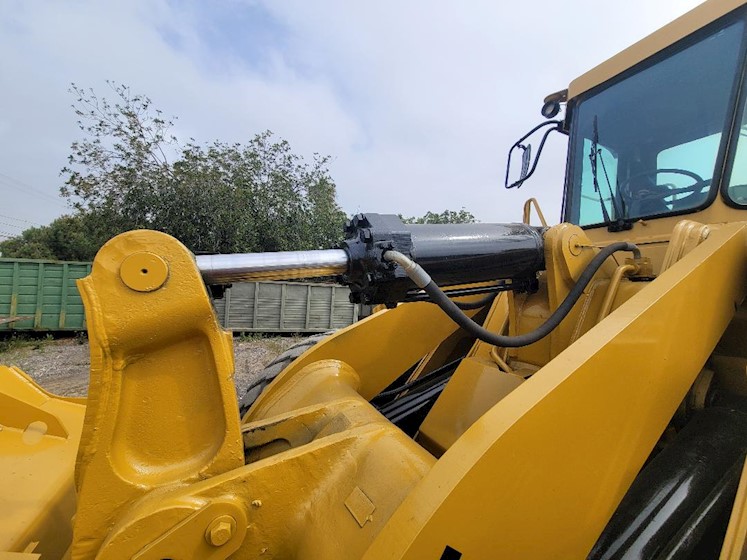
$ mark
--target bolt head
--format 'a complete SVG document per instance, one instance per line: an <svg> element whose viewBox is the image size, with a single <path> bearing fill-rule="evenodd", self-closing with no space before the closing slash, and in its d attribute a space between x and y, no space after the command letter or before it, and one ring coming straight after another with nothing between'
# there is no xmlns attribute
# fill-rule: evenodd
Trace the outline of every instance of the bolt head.
<svg viewBox="0 0 747 560"><path fill-rule="evenodd" d="M231 540L235 530L236 522L231 516L220 516L212 521L207 530L205 536L208 543L214 546L219 547L224 545Z"/></svg>

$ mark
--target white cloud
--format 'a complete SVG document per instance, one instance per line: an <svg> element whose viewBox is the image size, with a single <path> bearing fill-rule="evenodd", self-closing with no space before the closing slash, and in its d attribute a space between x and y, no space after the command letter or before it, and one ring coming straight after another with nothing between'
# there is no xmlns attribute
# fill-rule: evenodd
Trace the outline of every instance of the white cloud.
<svg viewBox="0 0 747 560"><path fill-rule="evenodd" d="M564 139L553 139L536 178L516 193L502 190L506 151L515 139L541 119L538 112L543 95L564 87L577 75L685 11L687 5L671 0L655 3L639 0L602 7L587 0L571 5L540 1L518 5L490 2L281 2L220 3L213 8L265 19L279 30L276 37L258 23L253 30L221 23L199 4L160 2L17 2L0 15L0 46L2 73L0 128L0 172L54 196L61 183L58 174L77 132L66 89L71 81L103 91L105 78L122 82L147 95L168 114L178 114L177 134L202 140L241 141L269 128L306 156L316 152L333 155L332 168L342 205L348 211L400 212L412 215L464 206L484 221L519 220L523 199L537 195L552 217L557 218L563 180ZM64 211L62 206L0 175L1 213L44 223ZM226 34L218 49L214 37Z"/></svg>

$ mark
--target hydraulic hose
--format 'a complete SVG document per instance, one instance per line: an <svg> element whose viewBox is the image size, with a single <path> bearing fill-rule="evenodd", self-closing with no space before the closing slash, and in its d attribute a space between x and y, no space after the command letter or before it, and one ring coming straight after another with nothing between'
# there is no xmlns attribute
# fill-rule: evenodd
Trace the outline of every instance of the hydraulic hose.
<svg viewBox="0 0 747 560"><path fill-rule="evenodd" d="M523 347L538 341L550 334L570 312L595 274L609 256L618 251L631 251L636 259L640 258L640 251L636 245L626 242L617 242L603 248L590 262L564 300L543 324L532 332L516 336L504 336L492 332L475 322L461 311L455 302L451 300L419 265L403 254L396 251L387 251L384 255L385 260L397 263L414 283L428 294L432 302L436 303L455 323L477 338L489 344L501 347Z"/></svg>
<svg viewBox="0 0 747 560"><path fill-rule="evenodd" d="M462 310L470 310L483 308L493 302L498 293L492 293L487 296L477 301L469 303L463 302L454 302L457 307Z"/></svg>

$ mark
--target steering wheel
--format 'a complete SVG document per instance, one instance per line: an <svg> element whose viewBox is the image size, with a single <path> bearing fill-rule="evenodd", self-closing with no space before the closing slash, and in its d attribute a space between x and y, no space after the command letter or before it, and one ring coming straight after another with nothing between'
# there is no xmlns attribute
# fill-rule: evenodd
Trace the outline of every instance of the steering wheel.
<svg viewBox="0 0 747 560"><path fill-rule="evenodd" d="M733 184L728 187L729 195L734 202L743 206L747 204L747 184Z"/></svg>
<svg viewBox="0 0 747 560"><path fill-rule="evenodd" d="M684 193L692 193L686 197L676 200L677 206L684 208L690 206L687 201L694 202L701 190L711 183L711 178L705 179L695 172L678 168L655 168L632 176L618 183L618 189L624 200L630 204L630 215L639 215L656 214L671 211L665 205L665 199L671 196ZM630 188L634 181L643 177L654 177L660 173L666 173L684 175L695 181L690 185L683 187L671 189L664 185L656 185L653 180L650 187L639 188L634 191ZM653 203L659 203L659 208L654 208ZM631 210L635 208L635 213Z"/></svg>

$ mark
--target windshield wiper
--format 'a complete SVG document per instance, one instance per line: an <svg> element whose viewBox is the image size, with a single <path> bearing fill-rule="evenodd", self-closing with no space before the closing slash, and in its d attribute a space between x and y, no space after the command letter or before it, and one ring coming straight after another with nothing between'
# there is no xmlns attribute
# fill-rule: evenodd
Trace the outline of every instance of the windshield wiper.
<svg viewBox="0 0 747 560"><path fill-rule="evenodd" d="M593 121L593 134L591 150L589 155L594 189L598 194L604 220L604 223L610 232L614 232L632 229L632 224L624 219L625 213L625 205L623 200L617 198L612 188L611 184L602 155L601 149L599 147L598 118L595 114ZM597 164L601 160L602 167L615 216L615 221L610 218L599 184L598 177L598 171Z"/></svg>
<svg viewBox="0 0 747 560"><path fill-rule="evenodd" d="M597 117L595 114L593 124L593 137L589 157L592 175L594 191L598 194L600 204L605 224L610 224L611 220L598 182L597 161L598 155L598 138Z"/></svg>

